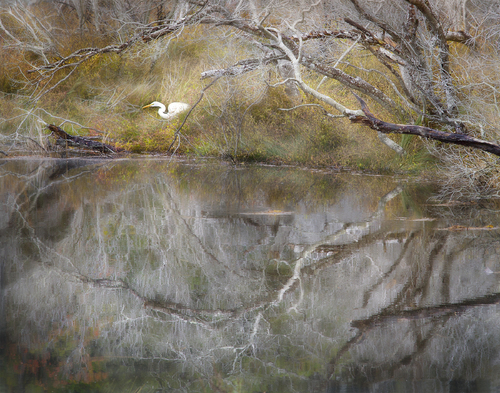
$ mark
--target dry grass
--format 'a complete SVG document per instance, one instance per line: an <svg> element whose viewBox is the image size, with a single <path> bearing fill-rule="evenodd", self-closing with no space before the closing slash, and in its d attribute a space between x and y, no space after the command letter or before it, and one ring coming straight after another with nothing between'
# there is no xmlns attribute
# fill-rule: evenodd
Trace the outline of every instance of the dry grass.
<svg viewBox="0 0 500 393"><path fill-rule="evenodd" d="M209 29L202 27L196 27L180 36L157 41L153 44L136 45L133 50L123 54L97 57L86 63L73 75L43 98L38 104L44 110L36 112L41 120L61 124L65 118L68 132L87 135L92 128L106 138L133 152L164 152L172 142L174 133L182 122L182 116L169 122L162 121L153 110L141 110L142 106L156 100L166 103L180 101L195 104L206 81L200 81L200 73L207 69L207 64L222 68L248 56L245 45L236 41L222 29ZM342 119L327 118L320 108L308 106L287 110L299 104L321 104L306 96L292 99L285 94L283 87L269 87L278 80L274 68L270 67L235 78L220 79L206 93L203 99L191 114L182 130L183 137L177 147L177 153L229 157L244 161L255 161L313 166L340 166L379 172L406 170L418 171L418 155L413 154L402 160L378 140L375 132ZM64 55L83 46L108 44L110 38L104 38L91 31L84 35L74 30L65 41ZM23 93L14 82L16 65L24 64L21 54L3 63L6 71L0 82L0 88L5 92ZM350 56L359 58L359 69L354 71L375 83L382 89L388 89L388 83L376 73L362 70L378 66L372 59L354 51ZM351 93L337 82L329 80L322 84L321 91L334 96L354 108L358 105ZM0 97L1 108L18 107L30 108L30 104L19 95ZM2 123L4 135L20 125L21 117ZM27 135L46 145L47 140L39 137L42 128L35 130L31 127L24 130ZM315 87L322 78L305 72L304 79ZM372 109L388 121L394 117L375 105ZM422 145L415 141L412 151L418 152Z"/></svg>

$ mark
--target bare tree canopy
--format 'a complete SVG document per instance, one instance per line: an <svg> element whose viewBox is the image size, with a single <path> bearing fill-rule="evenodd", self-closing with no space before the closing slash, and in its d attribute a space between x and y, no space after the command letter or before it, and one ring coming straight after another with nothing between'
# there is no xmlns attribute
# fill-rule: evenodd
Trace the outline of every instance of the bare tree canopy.
<svg viewBox="0 0 500 393"><path fill-rule="evenodd" d="M239 60L232 64L214 62L213 68L207 64L201 78L238 77L256 70L275 67L282 79L272 86L283 84L293 90L298 88L310 99L336 111L339 117L366 116L351 95L345 95L344 88L356 92L407 125L422 125L443 132L468 135L497 150L499 108L497 102L500 85L498 78L500 38L498 2L493 0L393 0L374 2L366 0L268 1L263 0L241 1L214 0L198 1L170 1L144 0L139 2L66 0L44 2L63 20L67 14L76 15L79 22L78 28L113 37L110 44L84 47L67 54L55 25L30 15L29 6L5 6L0 23L2 38L12 46L27 48L37 54L24 75L32 90L30 98L36 102L61 83L84 64L97 56L135 51L139 53L146 47L175 37L188 36L195 29L214 29L226 40L230 37L241 51ZM379 134L380 140L401 155L404 150L385 135ZM12 19L25 21L26 28L23 32L8 28ZM325 88L325 80L333 81L338 88L334 91Z"/></svg>

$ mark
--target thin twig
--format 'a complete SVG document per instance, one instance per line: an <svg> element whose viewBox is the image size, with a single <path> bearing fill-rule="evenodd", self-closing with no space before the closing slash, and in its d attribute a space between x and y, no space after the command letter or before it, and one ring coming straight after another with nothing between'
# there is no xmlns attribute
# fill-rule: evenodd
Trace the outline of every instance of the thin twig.
<svg viewBox="0 0 500 393"><path fill-rule="evenodd" d="M175 132L174 134L174 138L167 150L167 153L169 153L172 147L175 143L177 139L179 136L181 130L190 115L195 108L201 101L204 95L205 91L213 85L221 76L217 76L217 77L201 90L200 96L196 103L191 107L184 119L182 123Z"/></svg>

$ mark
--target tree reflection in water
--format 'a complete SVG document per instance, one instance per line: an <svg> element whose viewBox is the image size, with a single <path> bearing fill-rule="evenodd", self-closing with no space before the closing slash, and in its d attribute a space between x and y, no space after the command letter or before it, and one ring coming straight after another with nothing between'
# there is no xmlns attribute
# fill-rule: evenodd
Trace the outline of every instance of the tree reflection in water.
<svg viewBox="0 0 500 393"><path fill-rule="evenodd" d="M248 391L437 391L493 391L500 383L498 368L499 339L498 332L499 217L495 206L430 204L427 190L411 184L400 186L394 178L271 167L235 168L208 162L172 162L160 160L91 161L83 160L10 160L0 166L0 246L2 289L2 382L7 390L36 385L51 389L80 386L100 386L109 390Z"/></svg>

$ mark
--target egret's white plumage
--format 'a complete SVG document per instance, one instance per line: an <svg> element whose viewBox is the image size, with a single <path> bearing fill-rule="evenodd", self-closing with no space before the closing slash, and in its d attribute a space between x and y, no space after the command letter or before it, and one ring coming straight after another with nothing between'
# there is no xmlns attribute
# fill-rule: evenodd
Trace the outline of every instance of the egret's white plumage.
<svg viewBox="0 0 500 393"><path fill-rule="evenodd" d="M186 103L174 102L168 105L168 111L166 114L166 106L159 102L155 101L150 104L143 107L143 108L154 107L159 107L158 113L162 118L166 119L170 119L183 112L189 109L190 105Z"/></svg>

